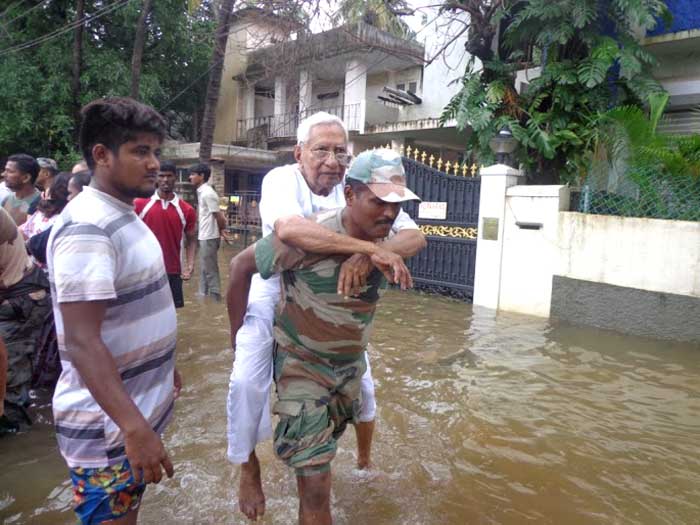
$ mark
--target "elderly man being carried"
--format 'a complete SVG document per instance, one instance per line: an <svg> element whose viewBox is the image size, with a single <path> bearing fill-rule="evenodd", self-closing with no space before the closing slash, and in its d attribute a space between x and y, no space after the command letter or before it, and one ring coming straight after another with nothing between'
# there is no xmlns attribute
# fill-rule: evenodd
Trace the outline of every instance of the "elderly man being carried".
<svg viewBox="0 0 700 525"><path fill-rule="evenodd" d="M330 523L330 463L335 455L338 439L348 423L357 423L360 413L362 376L366 368L365 352L377 302L390 280L404 288L412 287L412 280L401 256L387 250L377 243L388 236L403 201L418 199L406 186L401 157L387 149L363 153L356 159L347 175L344 188L346 207L319 213L312 218L327 230L329 235L311 248L301 249L298 239L303 227L292 221L280 224L276 230L236 256L231 263L227 300L233 340L242 324L246 309L251 279L257 271L263 279L281 273L281 300L275 319L274 377L278 399L273 410L280 418L273 438L276 455L296 471L300 502L299 523L320 525ZM375 268L354 296L346 296L339 282L340 267L348 257L358 253L368 255Z"/></svg>

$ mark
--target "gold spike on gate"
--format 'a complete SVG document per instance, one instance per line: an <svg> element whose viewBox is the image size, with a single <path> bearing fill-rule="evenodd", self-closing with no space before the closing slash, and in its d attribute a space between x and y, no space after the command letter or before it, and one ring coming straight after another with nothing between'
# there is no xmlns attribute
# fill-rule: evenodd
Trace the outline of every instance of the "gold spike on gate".
<svg viewBox="0 0 700 525"><path fill-rule="evenodd" d="M399 154L402 156L404 156L404 146L402 143L399 148Z"/></svg>
<svg viewBox="0 0 700 525"><path fill-rule="evenodd" d="M442 170L443 161L440 156L437 162L437 168L438 170Z"/></svg>
<svg viewBox="0 0 700 525"><path fill-rule="evenodd" d="M414 160L417 161L418 161L419 155L419 150L416 148L414 151Z"/></svg>
<svg viewBox="0 0 700 525"><path fill-rule="evenodd" d="M478 169L477 165L474 163L471 168L471 176L474 177L476 176L476 173Z"/></svg>
<svg viewBox="0 0 700 525"><path fill-rule="evenodd" d="M425 164L426 156L427 158L427 154L424 150L423 153L421 155L421 161L424 165Z"/></svg>
<svg viewBox="0 0 700 525"><path fill-rule="evenodd" d="M411 153L412 149L410 145L406 147L406 157L411 157Z"/></svg>
<svg viewBox="0 0 700 525"><path fill-rule="evenodd" d="M462 165L461 172L462 170L462 176L465 177L467 176L468 172L468 166L465 161Z"/></svg>
<svg viewBox="0 0 700 525"><path fill-rule="evenodd" d="M435 159L435 158L433 154L431 154L428 160L429 160L429 165L432 169Z"/></svg>

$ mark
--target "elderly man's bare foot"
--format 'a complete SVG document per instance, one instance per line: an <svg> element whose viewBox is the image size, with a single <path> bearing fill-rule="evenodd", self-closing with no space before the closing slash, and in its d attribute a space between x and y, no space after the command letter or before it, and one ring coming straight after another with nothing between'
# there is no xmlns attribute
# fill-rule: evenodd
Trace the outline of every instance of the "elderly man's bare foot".
<svg viewBox="0 0 700 525"><path fill-rule="evenodd" d="M254 450L250 456L248 462L241 465L241 469L239 493L239 507L242 513L252 520L256 520L264 515L265 511L265 499L262 487L260 468L259 462Z"/></svg>
<svg viewBox="0 0 700 525"><path fill-rule="evenodd" d="M374 420L366 422L358 422L355 426L357 441L358 458L357 463L357 468L361 470L371 469L372 465L370 457L371 455L371 447L375 424Z"/></svg>
<svg viewBox="0 0 700 525"><path fill-rule="evenodd" d="M359 458L357 464L357 469L360 470L371 470L373 466L371 462L368 458Z"/></svg>

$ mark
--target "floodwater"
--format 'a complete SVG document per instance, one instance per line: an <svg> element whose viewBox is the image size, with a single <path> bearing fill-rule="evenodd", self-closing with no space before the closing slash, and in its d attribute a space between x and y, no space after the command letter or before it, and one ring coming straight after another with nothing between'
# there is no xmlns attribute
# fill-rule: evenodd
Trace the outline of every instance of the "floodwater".
<svg viewBox="0 0 700 525"><path fill-rule="evenodd" d="M374 469L369 475L355 470L355 435L350 429L343 438L333 466L333 511L336 524L607 524L699 524L700 516L700 347L624 336L598 330L551 325L548 321L523 316L497 315L445 298L390 290L379 307L370 349L378 398L377 430L373 452ZM140 517L141 524L247 524L236 508L237 475L225 460L225 400L232 358L228 345L227 319L223 305L195 300L193 282L186 285L187 306L180 312L178 364L186 384L164 441L175 463L175 477L147 490ZM0 518L6 523L75 524L70 507L70 490L66 470L57 450L47 407L37 410L41 421L26 434L0 439ZM274 458L269 442L259 447L268 506L264 524L292 524L296 522L296 491L293 473Z"/></svg>

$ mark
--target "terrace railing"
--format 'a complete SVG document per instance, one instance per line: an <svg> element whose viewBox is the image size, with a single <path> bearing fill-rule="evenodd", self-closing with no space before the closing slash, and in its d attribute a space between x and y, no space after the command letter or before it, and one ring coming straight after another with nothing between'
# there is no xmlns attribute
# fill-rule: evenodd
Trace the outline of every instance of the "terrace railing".
<svg viewBox="0 0 700 525"><path fill-rule="evenodd" d="M297 112L293 112L277 115L271 115L237 120L237 137L242 140L252 130L257 130L268 138L287 138L296 136L296 131L301 120L319 111L324 111L343 119L349 131L364 131L364 124L363 103L341 105L329 107L313 107Z"/></svg>

